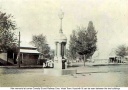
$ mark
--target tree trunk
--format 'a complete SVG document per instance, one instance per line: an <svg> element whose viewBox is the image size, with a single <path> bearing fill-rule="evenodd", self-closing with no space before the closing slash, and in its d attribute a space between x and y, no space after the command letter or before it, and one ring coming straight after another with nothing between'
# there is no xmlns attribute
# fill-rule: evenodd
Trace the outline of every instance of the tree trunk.
<svg viewBox="0 0 128 90"><path fill-rule="evenodd" d="M84 65L85 67L86 56L85 54L84 57Z"/></svg>

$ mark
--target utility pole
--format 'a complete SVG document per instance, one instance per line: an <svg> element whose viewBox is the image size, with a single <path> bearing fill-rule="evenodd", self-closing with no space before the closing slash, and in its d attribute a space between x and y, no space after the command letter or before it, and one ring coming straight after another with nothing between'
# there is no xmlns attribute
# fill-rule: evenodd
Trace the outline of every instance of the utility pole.
<svg viewBox="0 0 128 90"><path fill-rule="evenodd" d="M19 47L18 58L18 65L20 69L20 61L21 63L20 58L20 30L19 32Z"/></svg>

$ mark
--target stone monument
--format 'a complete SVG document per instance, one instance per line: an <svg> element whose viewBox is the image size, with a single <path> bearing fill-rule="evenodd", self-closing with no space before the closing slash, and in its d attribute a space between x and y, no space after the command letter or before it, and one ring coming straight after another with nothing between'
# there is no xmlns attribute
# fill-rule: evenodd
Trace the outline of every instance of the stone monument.
<svg viewBox="0 0 128 90"><path fill-rule="evenodd" d="M57 39L55 39L55 49L56 47L55 51L54 62L54 68L57 69L66 69L67 67L67 62L65 54L66 54L66 47L67 39L65 35L63 34L62 27L62 20L64 16L64 12L60 11L60 13L58 14L60 21L60 28L59 33L57 37Z"/></svg>
<svg viewBox="0 0 128 90"><path fill-rule="evenodd" d="M67 66L66 50L66 46L67 40L66 36L63 34L62 25L62 20L64 16L64 12L62 12L62 9L59 14L60 24L60 29L56 39L55 40L55 49L54 64L54 68L52 69L44 69L44 73L46 74L53 75L58 75L56 76L60 75L75 74L76 74L76 70L72 69L68 69Z"/></svg>

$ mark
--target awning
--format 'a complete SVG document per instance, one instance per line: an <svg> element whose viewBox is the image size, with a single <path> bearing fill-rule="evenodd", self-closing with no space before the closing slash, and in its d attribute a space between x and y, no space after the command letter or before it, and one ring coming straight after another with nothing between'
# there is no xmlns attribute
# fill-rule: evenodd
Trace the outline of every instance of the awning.
<svg viewBox="0 0 128 90"><path fill-rule="evenodd" d="M32 50L20 49L20 52L23 53L35 53L39 54L40 53L36 50Z"/></svg>

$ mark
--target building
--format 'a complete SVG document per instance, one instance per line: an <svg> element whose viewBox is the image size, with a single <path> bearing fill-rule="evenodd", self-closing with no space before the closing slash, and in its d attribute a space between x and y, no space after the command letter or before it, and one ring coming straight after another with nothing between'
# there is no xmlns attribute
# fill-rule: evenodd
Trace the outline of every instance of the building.
<svg viewBox="0 0 128 90"><path fill-rule="evenodd" d="M7 62L11 62L14 66L15 65L19 64L18 61L20 61L20 66L21 65L37 65L38 60L39 56L40 53L37 51L37 48L25 43L24 45L22 42L19 48L16 44L17 43L13 43L12 49L10 50L9 51L7 57L8 58Z"/></svg>
<svg viewBox="0 0 128 90"><path fill-rule="evenodd" d="M109 59L109 63L123 63L123 58L119 56L110 56Z"/></svg>
<svg viewBox="0 0 128 90"><path fill-rule="evenodd" d="M21 45L20 48L20 50L17 56L17 62L19 58L21 62L19 63L22 65L37 65L38 63L37 64L39 55L40 54L37 50L37 48L30 45ZM20 57L19 55L20 53Z"/></svg>

